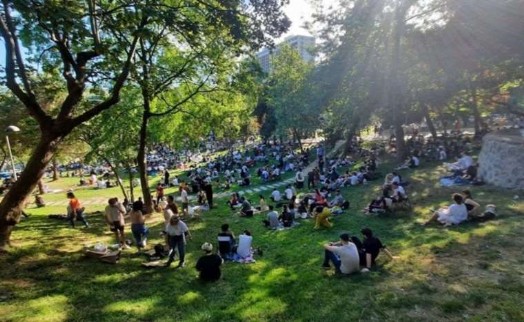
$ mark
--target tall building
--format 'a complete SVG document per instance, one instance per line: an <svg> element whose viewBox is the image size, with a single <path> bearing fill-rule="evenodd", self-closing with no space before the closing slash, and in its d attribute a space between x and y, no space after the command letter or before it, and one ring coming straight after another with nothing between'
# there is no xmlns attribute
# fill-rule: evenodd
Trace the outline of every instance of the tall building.
<svg viewBox="0 0 524 322"><path fill-rule="evenodd" d="M300 55L304 60L309 62L314 61L315 56L311 54L311 50L312 50L315 44L315 38L311 36L294 35L287 37L284 41L277 45L275 49L271 50L265 48L258 53L257 52L257 57L260 64L264 72L269 73L271 70L271 60L273 55L278 53L280 47L284 44L288 44L292 47L296 49Z"/></svg>

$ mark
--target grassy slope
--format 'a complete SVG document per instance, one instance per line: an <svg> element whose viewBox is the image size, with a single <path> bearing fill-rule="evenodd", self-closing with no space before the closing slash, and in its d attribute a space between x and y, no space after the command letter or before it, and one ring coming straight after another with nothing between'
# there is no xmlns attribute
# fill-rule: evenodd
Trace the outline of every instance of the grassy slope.
<svg viewBox="0 0 524 322"><path fill-rule="evenodd" d="M93 228L72 230L63 223L46 219L46 213L63 211L58 208L31 209L32 217L19 225L13 235L16 251L0 259L0 321L62 321L66 320L127 321L237 321L242 320L265 321L292 321L413 320L419 321L454 320L524 320L521 304L524 291L524 260L521 255L524 244L522 216L524 205L513 200L513 192L486 187L473 187L473 193L482 204L493 203L498 205L500 219L483 224L471 224L447 229L435 226L424 228L417 223L427 218L429 209L447 203L453 189L437 187L435 178L439 175L437 168L429 166L407 174L413 183L409 189L416 208L410 213L400 213L391 217L371 217L363 215L360 210L378 191L378 181L366 186L348 188L342 193L353 202L350 211L335 220L335 225L331 230L313 231L311 221L302 221L301 225L291 230L276 232L265 230L260 223L261 218L244 219L236 218L220 199L218 208L204 215L204 221L189 222L194 238L188 245L187 267L181 270L161 268L147 271L139 266L143 259L135 255L135 250L127 250L118 265L103 264L83 257L81 251L83 244L98 241L113 242L112 236L103 225L101 215L89 216ZM355 234L364 226L370 226L400 259L392 263L380 258L381 267L372 273L344 278L338 278L320 271L323 242L337 239L340 232L347 231ZM194 263L200 254L199 247L205 240L214 242L218 227L227 221L237 234L248 227L254 234L255 246L264 249L264 255L250 265L226 263L223 268L224 279L212 285L204 285L195 280ZM161 214L156 214L148 221L151 228L150 244L160 242ZM107 189L97 192L102 196L107 196Z"/></svg>

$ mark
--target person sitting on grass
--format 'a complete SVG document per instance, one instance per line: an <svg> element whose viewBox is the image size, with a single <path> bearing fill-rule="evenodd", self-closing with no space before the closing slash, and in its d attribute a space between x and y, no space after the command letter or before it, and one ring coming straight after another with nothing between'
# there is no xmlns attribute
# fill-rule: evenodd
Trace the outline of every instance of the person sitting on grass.
<svg viewBox="0 0 524 322"><path fill-rule="evenodd" d="M262 212L268 211L269 209L268 205L267 204L263 195L259 195L259 205L256 209Z"/></svg>
<svg viewBox="0 0 524 322"><path fill-rule="evenodd" d="M196 264L196 269L199 273L199 279L205 282L213 282L219 280L221 276L221 272L220 267L223 263L223 259L219 255L212 253L213 247L211 243L205 242L200 248L205 252L203 256L199 258Z"/></svg>
<svg viewBox="0 0 524 322"><path fill-rule="evenodd" d="M473 198L471 193L470 190L463 190L462 193L464 199L464 203L467 209L468 213L468 217L469 219L473 218L478 217L481 215L481 208L480 204L476 202Z"/></svg>
<svg viewBox="0 0 524 322"><path fill-rule="evenodd" d="M267 219L263 220L264 225L268 228L272 229L276 229L278 228L280 224L279 220L279 216L277 212L274 209L273 205L269 205L269 211L267 215Z"/></svg>
<svg viewBox="0 0 524 322"><path fill-rule="evenodd" d="M393 194L391 198L395 204L396 203L401 202L407 199L407 195L405 190L399 183L395 182L392 183Z"/></svg>
<svg viewBox="0 0 524 322"><path fill-rule="evenodd" d="M312 213L315 208L315 207L322 206L322 207L327 206L328 203L324 196L320 191L319 189L315 189L315 193L313 197L313 201L310 205L309 212Z"/></svg>
<svg viewBox="0 0 524 322"><path fill-rule="evenodd" d="M233 252L236 245L236 239L234 234L229 228L229 224L223 224L221 227L221 231L218 235L219 247L219 253L222 258L228 259L232 258Z"/></svg>
<svg viewBox="0 0 524 322"><path fill-rule="evenodd" d="M271 200L276 203L279 203L282 199L281 193L275 188L271 194Z"/></svg>
<svg viewBox="0 0 524 322"><path fill-rule="evenodd" d="M142 213L141 206L138 202L134 202L132 206L132 210L130 211L131 227L132 233L135 239L136 244L139 251L146 247L148 231L148 229L145 225L145 218Z"/></svg>
<svg viewBox="0 0 524 322"><path fill-rule="evenodd" d="M283 208L281 215L280 213L279 219L282 223L283 227L285 227L287 228L292 226L293 224L294 215L289 211L288 205L284 205Z"/></svg>
<svg viewBox="0 0 524 322"><path fill-rule="evenodd" d="M253 217L253 209L249 201L245 197L241 197L241 204L240 217Z"/></svg>
<svg viewBox="0 0 524 322"><path fill-rule="evenodd" d="M382 213L386 212L388 209L386 198L382 196L378 196L377 198L373 199L370 203L367 208L364 208L364 212L369 214L373 214Z"/></svg>
<svg viewBox="0 0 524 322"><path fill-rule="evenodd" d="M359 247L360 260L360 264L365 267L360 271L367 272L375 265L375 261L381 250L391 259L396 259L397 257L393 256L377 237L373 236L372 230L368 228L365 228L360 231L364 237L362 244L355 236L353 239L354 243Z"/></svg>
<svg viewBox="0 0 524 322"><path fill-rule="evenodd" d="M329 207L336 207L334 206L342 207L344 203L344 199L342 195L341 194L339 189L338 188L335 192L335 196L334 197L328 204Z"/></svg>
<svg viewBox="0 0 524 322"><path fill-rule="evenodd" d="M240 202L239 197L237 192L234 192L231 196L227 203L230 207L233 210L240 205Z"/></svg>
<svg viewBox="0 0 524 322"><path fill-rule="evenodd" d="M340 235L340 241L328 243L324 245L324 260L322 266L325 269L331 269L330 262L334 265L337 274L351 274L360 271L360 261L358 249L355 244L351 242L349 234L344 233Z"/></svg>
<svg viewBox="0 0 524 322"><path fill-rule="evenodd" d="M244 232L240 235L239 236L239 240L237 249L237 253L238 257L242 260L252 260L252 244L253 238L250 231L248 230L244 230Z"/></svg>
<svg viewBox="0 0 524 322"><path fill-rule="evenodd" d="M460 224L468 218L468 212L466 207L464 203L464 198L459 194L456 193L451 196L455 203L448 207L444 207L434 212L433 216L429 220L422 225L425 225L437 221L446 226L454 225Z"/></svg>
<svg viewBox="0 0 524 322"><path fill-rule="evenodd" d="M314 213L315 223L314 229L318 229L322 227L329 228L330 228L334 225L329 221L329 217L331 216L331 211L326 207L321 206L317 206Z"/></svg>

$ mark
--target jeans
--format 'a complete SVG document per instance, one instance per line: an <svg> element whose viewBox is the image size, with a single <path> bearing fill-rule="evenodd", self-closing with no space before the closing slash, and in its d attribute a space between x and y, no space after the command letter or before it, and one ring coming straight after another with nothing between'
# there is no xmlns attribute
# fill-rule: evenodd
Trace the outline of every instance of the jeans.
<svg viewBox="0 0 524 322"><path fill-rule="evenodd" d="M147 237L149 231L145 224L132 224L131 227L132 233L135 239L138 248L145 246L143 242Z"/></svg>
<svg viewBox="0 0 524 322"><path fill-rule="evenodd" d="M169 257L168 261L169 265L174 260L175 254L175 246L178 250L179 256L179 264L180 264L184 263L185 255L185 251L184 236L180 235L177 235L173 236L168 236L168 244L170 249L169 252Z"/></svg>
<svg viewBox="0 0 524 322"><path fill-rule="evenodd" d="M89 226L84 216L83 215L83 210L78 209L76 212L76 221L82 221L87 228ZM68 215L68 218L70 222L72 227L75 228L75 215L73 211L70 211Z"/></svg>
<svg viewBox="0 0 524 322"><path fill-rule="evenodd" d="M341 264L340 258L337 255L330 251L326 249L324 253L324 260L323 265L324 267L328 267L329 265L329 261L331 261L335 267L336 272L340 272L340 268Z"/></svg>

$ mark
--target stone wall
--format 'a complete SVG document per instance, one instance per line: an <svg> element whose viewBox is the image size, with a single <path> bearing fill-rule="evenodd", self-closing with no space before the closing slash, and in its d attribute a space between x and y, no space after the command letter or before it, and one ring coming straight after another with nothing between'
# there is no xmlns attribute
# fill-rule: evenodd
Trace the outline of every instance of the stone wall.
<svg viewBox="0 0 524 322"><path fill-rule="evenodd" d="M486 182L499 187L524 190L524 133L518 130L507 130L489 134L484 137L481 152L479 156L479 165L480 163L479 174L480 178Z"/></svg>

